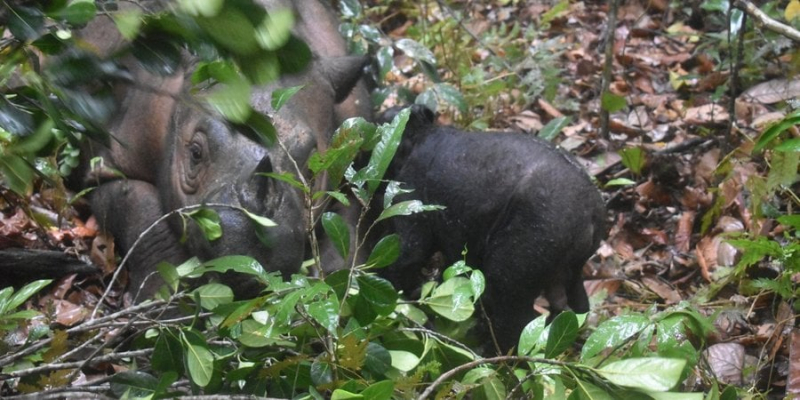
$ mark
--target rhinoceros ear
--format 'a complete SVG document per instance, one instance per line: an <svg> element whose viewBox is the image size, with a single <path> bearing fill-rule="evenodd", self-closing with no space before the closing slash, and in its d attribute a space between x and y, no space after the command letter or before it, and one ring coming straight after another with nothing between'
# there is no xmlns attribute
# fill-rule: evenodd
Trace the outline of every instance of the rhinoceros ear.
<svg viewBox="0 0 800 400"><path fill-rule="evenodd" d="M344 56L340 57L328 57L320 59L319 63L322 74L326 77L333 87L335 94L335 102L339 103L346 99L363 74L363 68L368 63L369 59L363 56Z"/></svg>

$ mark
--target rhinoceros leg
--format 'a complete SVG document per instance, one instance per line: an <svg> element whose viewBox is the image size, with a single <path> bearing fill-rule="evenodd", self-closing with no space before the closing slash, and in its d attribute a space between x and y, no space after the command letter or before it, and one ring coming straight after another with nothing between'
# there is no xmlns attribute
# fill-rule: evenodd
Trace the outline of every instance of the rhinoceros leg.
<svg viewBox="0 0 800 400"><path fill-rule="evenodd" d="M92 210L104 230L109 232L114 236L121 253L132 252L127 262L130 284L129 291L140 300L150 297L162 286L163 281L157 273L148 278L150 274L156 271L156 265L160 262L165 261L175 264L181 263L188 258L174 233L170 229L166 221L160 223L143 236L142 233L164 214L156 188L148 182L134 180L119 180L103 184L96 189L92 196ZM141 241L133 248L134 243L141 237Z"/></svg>

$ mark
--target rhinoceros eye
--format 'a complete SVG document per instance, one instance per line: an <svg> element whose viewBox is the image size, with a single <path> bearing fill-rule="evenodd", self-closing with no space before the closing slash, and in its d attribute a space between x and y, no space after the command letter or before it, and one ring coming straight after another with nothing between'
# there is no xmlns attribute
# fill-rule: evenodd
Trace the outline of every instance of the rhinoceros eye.
<svg viewBox="0 0 800 400"><path fill-rule="evenodd" d="M202 145L198 143L194 142L192 142L189 146L189 152L191 160L194 163L199 163L202 159L203 154L202 153Z"/></svg>
<svg viewBox="0 0 800 400"><path fill-rule="evenodd" d="M185 145L185 152L182 157L181 166L182 171L181 176L181 185L184 192L188 194L196 192L199 188L203 178L204 172L208 164L207 160L209 157L206 134L202 130L198 130L193 133L191 138Z"/></svg>

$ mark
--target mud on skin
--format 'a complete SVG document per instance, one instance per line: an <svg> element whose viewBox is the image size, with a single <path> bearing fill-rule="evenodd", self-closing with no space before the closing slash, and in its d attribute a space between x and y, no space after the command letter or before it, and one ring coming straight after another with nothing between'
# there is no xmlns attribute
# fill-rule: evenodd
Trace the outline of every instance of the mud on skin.
<svg viewBox="0 0 800 400"><path fill-rule="evenodd" d="M467 264L482 270L486 278L486 289L482 301L502 351L516 347L522 328L537 316L532 307L534 300L541 294L545 295L554 314L568 308L584 313L590 308L581 275L583 265L594 253L605 234L605 208L598 190L571 155L535 137L516 133L464 132L452 127L434 125L434 114L424 106L414 105L402 141L386 178L406 183L414 192L397 197L396 202L417 198L426 204L444 205L446 209L390 219L391 229L400 235L402 246L400 259L382 273L399 288L410 294L421 284L421 269L435 252L442 252L446 266L462 259L462 250L467 249Z"/></svg>

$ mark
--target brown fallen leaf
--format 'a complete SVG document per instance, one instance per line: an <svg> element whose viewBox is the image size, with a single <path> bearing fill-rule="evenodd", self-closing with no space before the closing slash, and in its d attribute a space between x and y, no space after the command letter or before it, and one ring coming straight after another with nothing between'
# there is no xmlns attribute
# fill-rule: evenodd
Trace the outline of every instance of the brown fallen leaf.
<svg viewBox="0 0 800 400"><path fill-rule="evenodd" d="M786 394L788 395L792 394L796 395L800 394L800 329L792 328L788 343L789 349L789 370L787 380Z"/></svg>
<svg viewBox="0 0 800 400"><path fill-rule="evenodd" d="M647 274L641 277L641 282L649 289L662 299L668 304L674 304L680 302L682 299L679 293L669 285L653 275Z"/></svg>
<svg viewBox="0 0 800 400"><path fill-rule="evenodd" d="M691 125L700 125L705 126L727 122L730 117L726 109L721 105L711 103L702 106L690 108L685 111L684 118L684 122Z"/></svg>
<svg viewBox="0 0 800 400"><path fill-rule="evenodd" d="M772 104L790 99L795 98L800 96L800 79L786 80L788 79L775 79L770 81L764 82L751 87L743 92L740 97L746 101L764 104Z"/></svg>
<svg viewBox="0 0 800 400"><path fill-rule="evenodd" d="M721 382L732 385L741 385L743 381L743 375L742 373L744 365L745 348L741 344L735 343L719 343L711 346L703 352L713 373Z"/></svg>
<svg viewBox="0 0 800 400"><path fill-rule="evenodd" d="M690 249L691 240L693 231L693 227L696 214L694 211L686 211L681 214L674 237L674 244L678 251L686 254Z"/></svg>

